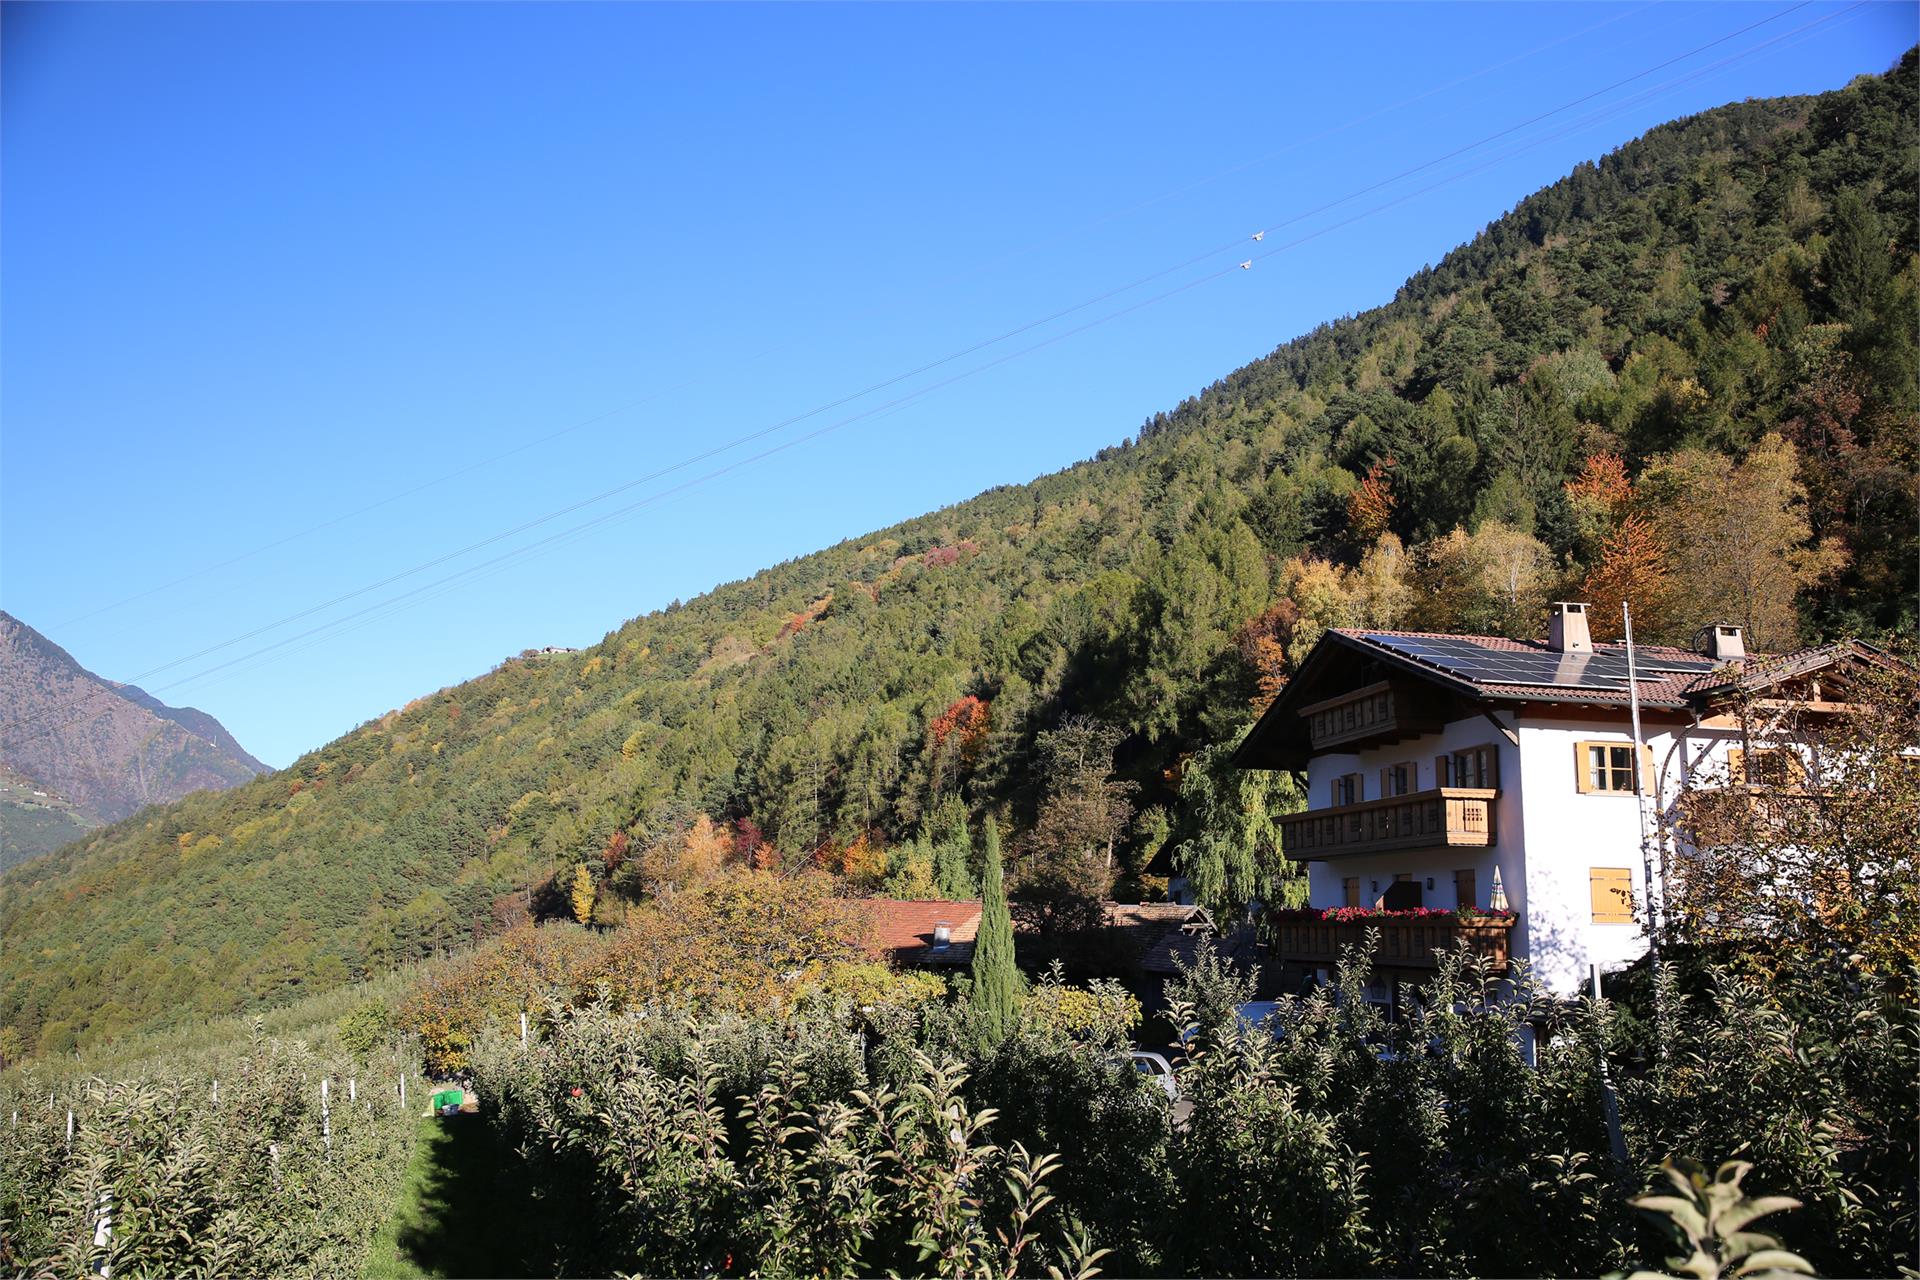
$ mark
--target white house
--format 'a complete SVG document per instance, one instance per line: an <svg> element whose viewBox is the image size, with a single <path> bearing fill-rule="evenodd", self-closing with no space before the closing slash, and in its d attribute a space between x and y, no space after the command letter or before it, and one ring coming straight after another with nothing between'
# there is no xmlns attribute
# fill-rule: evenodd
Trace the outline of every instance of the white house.
<svg viewBox="0 0 1920 1280"><path fill-rule="evenodd" d="M1625 646L1591 643L1584 603L1554 604L1544 644L1484 636L1334 629L1323 637L1235 753L1240 767L1290 770L1303 782L1309 808L1283 821L1284 851L1307 867L1311 907L1401 911L1364 921L1383 934L1375 960L1383 996L1398 980L1431 974L1434 949L1463 937L1498 966L1523 957L1548 988L1568 994L1581 988L1593 963L1609 970L1631 962L1645 950L1649 887L1658 906L1660 865L1683 851L1661 848L1660 825L1688 786L1804 775L1806 761L1793 743L1747 741L1745 721L1728 710L1763 693L1800 707L1824 708L1819 680L1840 681L1850 663L1882 656L1862 644L1843 643L1772 658L1747 657L1738 627L1706 627L1698 650L1636 645L1634 649L1641 733L1633 733ZM1361 928L1296 913L1274 913L1270 960L1286 982L1324 973ZM1432 912L1497 906L1496 885L1512 915L1456 918ZM1636 761L1643 767L1647 796L1637 794Z"/></svg>

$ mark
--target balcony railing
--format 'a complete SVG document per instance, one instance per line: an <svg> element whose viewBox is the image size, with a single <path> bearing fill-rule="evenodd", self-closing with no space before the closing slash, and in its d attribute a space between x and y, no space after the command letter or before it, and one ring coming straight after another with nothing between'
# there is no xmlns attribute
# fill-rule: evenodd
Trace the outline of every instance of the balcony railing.
<svg viewBox="0 0 1920 1280"><path fill-rule="evenodd" d="M1372 961L1377 965L1432 969L1437 966L1435 951L1450 952L1463 941L1471 953L1488 961L1498 973L1508 968L1510 935L1516 921L1511 917L1483 917L1465 921L1443 917L1409 919L1384 916L1357 921L1278 921L1273 923L1270 950L1276 961L1329 966L1339 961L1344 947L1363 944L1369 928L1377 932Z"/></svg>
<svg viewBox="0 0 1920 1280"><path fill-rule="evenodd" d="M1283 850L1290 859L1303 860L1412 849L1491 846L1495 841L1493 813L1497 789L1443 787L1349 805L1311 810L1282 820Z"/></svg>

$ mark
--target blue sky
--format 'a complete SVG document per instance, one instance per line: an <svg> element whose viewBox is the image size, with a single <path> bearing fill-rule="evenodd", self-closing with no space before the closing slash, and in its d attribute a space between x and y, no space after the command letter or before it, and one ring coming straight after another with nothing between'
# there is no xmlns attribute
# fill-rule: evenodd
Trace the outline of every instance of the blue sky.
<svg viewBox="0 0 1920 1280"><path fill-rule="evenodd" d="M1745 97L1824 90L1887 67L1917 38L1912 5L1023 6L8 5L4 12L0 346L0 603L96 671L217 714L249 749L276 766L407 699L470 676L528 645L592 643L624 619L817 547L1084 458L1231 369L1324 320L1369 307L1526 194L1666 119ZM1216 247L1194 267L742 448L275 629L270 624ZM730 462L1176 286L1186 291L608 522L555 548L413 597L413 607L348 616ZM1248 243L1244 238L1775 14L1768 24L1380 192ZM1476 172L1237 272L1232 263L1472 167Z"/></svg>

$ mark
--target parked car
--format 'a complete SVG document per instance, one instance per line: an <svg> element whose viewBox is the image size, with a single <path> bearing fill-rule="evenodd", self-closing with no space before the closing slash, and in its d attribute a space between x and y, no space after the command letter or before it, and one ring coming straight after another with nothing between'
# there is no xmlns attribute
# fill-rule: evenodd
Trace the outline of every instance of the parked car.
<svg viewBox="0 0 1920 1280"><path fill-rule="evenodd" d="M1167 1058L1160 1053L1148 1051L1135 1051L1130 1054L1131 1063L1135 1069L1163 1091L1170 1101L1177 1102L1179 1098L1178 1082L1172 1066Z"/></svg>

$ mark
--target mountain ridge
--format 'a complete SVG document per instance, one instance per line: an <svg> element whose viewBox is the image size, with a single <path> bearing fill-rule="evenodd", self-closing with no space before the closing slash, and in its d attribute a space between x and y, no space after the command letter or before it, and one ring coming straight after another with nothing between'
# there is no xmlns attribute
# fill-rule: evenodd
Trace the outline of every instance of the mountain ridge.
<svg viewBox="0 0 1920 1280"><path fill-rule="evenodd" d="M165 804L198 789L232 786L270 770L245 751L214 717L195 708L174 708L136 687L100 677L79 664L61 645L10 614L0 610L0 763L67 802L78 817L93 825L122 819L151 804Z"/></svg>

